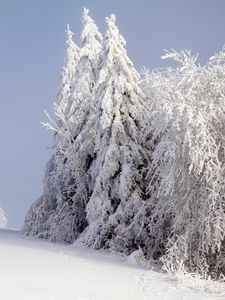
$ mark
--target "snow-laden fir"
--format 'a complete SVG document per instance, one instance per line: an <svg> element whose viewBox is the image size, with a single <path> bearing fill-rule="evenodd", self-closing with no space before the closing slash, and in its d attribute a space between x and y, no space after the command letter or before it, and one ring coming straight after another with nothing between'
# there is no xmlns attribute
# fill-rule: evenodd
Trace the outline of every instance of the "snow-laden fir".
<svg viewBox="0 0 225 300"><path fill-rule="evenodd" d="M97 249L105 248L128 255L139 248L147 259L161 260L165 270L172 274L196 273L203 277L222 279L225 274L225 201L224 197L225 177L225 64L225 48L213 56L205 66L200 66L190 51L166 52L163 58L176 60L177 67L138 73L126 53L125 42L116 25L114 15L106 18L107 30L104 39L85 8L82 19L83 25L80 48L73 42L73 35L68 26L66 56L58 96L58 100L54 107L56 116L44 125L54 131L54 153L48 162L45 174L43 194L31 207L26 217L22 233L59 242L84 244Z"/></svg>

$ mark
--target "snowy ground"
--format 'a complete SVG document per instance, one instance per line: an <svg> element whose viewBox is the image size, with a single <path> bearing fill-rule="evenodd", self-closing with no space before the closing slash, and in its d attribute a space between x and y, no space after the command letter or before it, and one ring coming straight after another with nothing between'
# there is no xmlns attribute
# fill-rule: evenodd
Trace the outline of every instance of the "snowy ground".
<svg viewBox="0 0 225 300"><path fill-rule="evenodd" d="M99 252L74 246L67 246L59 245L43 241L22 237L15 231L0 230L0 300L92 300L106 300L110 299L125 300L162 300L182 300L225 299L225 295L217 294L210 295L196 288L188 282L179 283L158 271L133 265L123 257Z"/></svg>

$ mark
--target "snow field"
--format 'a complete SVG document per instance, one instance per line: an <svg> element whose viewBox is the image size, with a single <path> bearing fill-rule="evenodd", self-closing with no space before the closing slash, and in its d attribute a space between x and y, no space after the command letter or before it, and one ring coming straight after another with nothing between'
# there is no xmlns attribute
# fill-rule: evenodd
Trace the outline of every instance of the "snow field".
<svg viewBox="0 0 225 300"><path fill-rule="evenodd" d="M179 283L159 271L138 266L133 258L128 260L123 256L96 251L74 245L61 245L21 236L19 232L4 230L0 230L0 278L1 300L109 300L113 299L122 300L159 300L163 299L170 300L204 300L202 299L215 300L224 299L225 295L209 295L187 283Z"/></svg>

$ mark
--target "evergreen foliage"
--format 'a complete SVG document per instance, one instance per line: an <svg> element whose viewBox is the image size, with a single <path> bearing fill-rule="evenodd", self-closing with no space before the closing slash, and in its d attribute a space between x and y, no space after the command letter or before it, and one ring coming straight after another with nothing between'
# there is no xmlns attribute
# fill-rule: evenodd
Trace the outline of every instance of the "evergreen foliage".
<svg viewBox="0 0 225 300"><path fill-rule="evenodd" d="M135 230L138 230L140 220L136 214L137 209L142 203L142 197L145 192L144 177L145 170L147 166L147 155L145 147L144 131L146 124L146 114L144 102L144 96L138 85L139 76L132 63L126 54L124 38L120 35L118 29L115 24L115 16L113 15L106 20L108 29L107 29L104 47L104 54L100 73L96 88L97 121L95 125L96 137L96 145L94 150L95 158L90 169L91 180L94 182L94 188L86 209L88 222L89 225L84 236L84 242L97 248L107 247L122 251L126 250L127 254L138 246L136 239Z"/></svg>

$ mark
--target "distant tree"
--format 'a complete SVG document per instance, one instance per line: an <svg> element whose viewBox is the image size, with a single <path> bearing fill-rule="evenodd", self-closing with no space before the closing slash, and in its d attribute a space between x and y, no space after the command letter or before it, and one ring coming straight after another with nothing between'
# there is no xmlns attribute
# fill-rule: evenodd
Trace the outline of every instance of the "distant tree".
<svg viewBox="0 0 225 300"><path fill-rule="evenodd" d="M83 242L96 248L107 247L128 253L138 248L138 234L140 227L140 219L138 213L143 204L143 197L145 197L145 187L144 176L148 161L146 154L144 132L146 124L146 108L144 104L144 96L138 85L139 79L139 75L134 68L132 63L127 56L125 48L125 40L119 33L118 29L115 24L115 16L106 19L108 28L105 39L103 60L97 84L95 97L97 110L97 118L95 126L96 136L96 140L94 152L95 158L90 168L90 175L94 188L87 206L87 219L89 225L83 237Z"/></svg>
<svg viewBox="0 0 225 300"><path fill-rule="evenodd" d="M1 206L0 208L0 229L1 229L5 228L7 224L7 219L6 219L4 211L1 209Z"/></svg>

